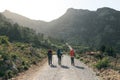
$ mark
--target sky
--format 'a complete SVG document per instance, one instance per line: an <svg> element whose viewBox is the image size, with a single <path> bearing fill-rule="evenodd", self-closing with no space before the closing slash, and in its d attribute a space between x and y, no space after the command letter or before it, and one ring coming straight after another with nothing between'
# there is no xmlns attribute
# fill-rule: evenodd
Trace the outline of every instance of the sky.
<svg viewBox="0 0 120 80"><path fill-rule="evenodd" d="M17 13L26 17L31 18L29 19L39 20L48 21L48 22L50 21L58 18L64 14L68 8L83 9L96 10L98 8L105 7L109 7L120 11L120 0L0 0L0 12L3 12L4 10L8 10L12 12Z"/></svg>

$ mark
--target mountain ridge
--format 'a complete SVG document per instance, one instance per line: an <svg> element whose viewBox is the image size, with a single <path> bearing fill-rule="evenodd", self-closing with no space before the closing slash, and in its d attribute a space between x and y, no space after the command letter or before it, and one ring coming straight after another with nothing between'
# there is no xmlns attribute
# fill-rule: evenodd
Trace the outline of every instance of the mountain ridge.
<svg viewBox="0 0 120 80"><path fill-rule="evenodd" d="M3 15L12 21L14 22L12 23L17 23L22 26L27 27L34 29L38 32L38 28L41 27L42 29L41 24L42 26L46 24L48 22L37 20L33 20L31 19L16 13L12 12L8 10L4 10L6 11L2 12ZM42 33L42 30L41 31Z"/></svg>
<svg viewBox="0 0 120 80"><path fill-rule="evenodd" d="M120 27L119 29L120 23L120 11L115 10L111 8L105 7L101 8L100 8L95 11L85 10L81 9L77 9L71 8L66 11L66 13L57 19L54 20L50 22L37 24L38 26L35 28L33 24L30 25L33 27L30 27L40 32L41 32L50 36L60 39L62 39L68 42L81 45L93 47L98 47L102 45L116 46L118 49L120 38L118 34L120 34ZM112 35L113 37L110 36Z"/></svg>

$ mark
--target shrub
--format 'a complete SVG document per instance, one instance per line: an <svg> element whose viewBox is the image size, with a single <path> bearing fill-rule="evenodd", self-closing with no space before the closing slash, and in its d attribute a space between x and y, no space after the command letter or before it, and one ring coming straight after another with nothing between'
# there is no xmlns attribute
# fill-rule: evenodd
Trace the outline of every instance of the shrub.
<svg viewBox="0 0 120 80"><path fill-rule="evenodd" d="M80 58L80 61L83 61L83 58Z"/></svg>
<svg viewBox="0 0 120 80"><path fill-rule="evenodd" d="M24 70L24 66L22 64L21 66L17 66L19 67L17 68L19 72L23 72Z"/></svg>
<svg viewBox="0 0 120 80"><path fill-rule="evenodd" d="M76 59L79 59L80 57L80 55L76 55L78 54L75 55Z"/></svg>
<svg viewBox="0 0 120 80"><path fill-rule="evenodd" d="M8 79L13 77L14 75L13 71L11 70L7 70L5 74L5 79Z"/></svg>
<svg viewBox="0 0 120 80"><path fill-rule="evenodd" d="M96 54L93 56L97 59L102 59L103 57L103 55L101 54Z"/></svg>
<svg viewBox="0 0 120 80"><path fill-rule="evenodd" d="M36 64L41 60L47 55L47 53L46 49L43 48L40 50L36 48L32 47L32 51L31 49L31 45L30 45L26 43L16 43L18 42L11 43L7 40L9 39L5 37L1 37L0 35L0 78L3 78L3 80L8 80L8 79L13 77L14 76L19 72L22 72L29 69L29 68L32 64Z"/></svg>
<svg viewBox="0 0 120 80"><path fill-rule="evenodd" d="M0 77L4 76L4 72L2 71L0 71Z"/></svg>
<svg viewBox="0 0 120 80"><path fill-rule="evenodd" d="M5 44L9 45L8 37L6 36L0 36L0 44Z"/></svg>
<svg viewBox="0 0 120 80"><path fill-rule="evenodd" d="M29 68L29 66L28 65L24 65L24 70L28 70Z"/></svg>
<svg viewBox="0 0 120 80"><path fill-rule="evenodd" d="M98 61L95 65L96 68L98 69L105 68L109 66L109 59L106 57L104 58L103 59Z"/></svg>

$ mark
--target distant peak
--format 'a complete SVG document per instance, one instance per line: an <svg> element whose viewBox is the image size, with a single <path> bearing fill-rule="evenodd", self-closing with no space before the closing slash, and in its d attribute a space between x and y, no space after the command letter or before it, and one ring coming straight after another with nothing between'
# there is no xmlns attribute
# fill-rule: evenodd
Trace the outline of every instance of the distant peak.
<svg viewBox="0 0 120 80"><path fill-rule="evenodd" d="M70 8L66 11L68 12L72 12L76 10L77 9L71 8Z"/></svg>
<svg viewBox="0 0 120 80"><path fill-rule="evenodd" d="M85 14L91 12L89 10L85 9L79 9L69 8L66 13L69 14L79 14L77 15L81 14Z"/></svg>
<svg viewBox="0 0 120 80"><path fill-rule="evenodd" d="M5 10L4 12L11 12L9 10Z"/></svg>
<svg viewBox="0 0 120 80"><path fill-rule="evenodd" d="M5 14L11 14L12 12L8 10L6 10L1 13Z"/></svg>
<svg viewBox="0 0 120 80"><path fill-rule="evenodd" d="M106 11L115 11L117 10L107 7L102 7L104 8L99 8L98 7L97 12Z"/></svg>
<svg viewBox="0 0 120 80"><path fill-rule="evenodd" d="M68 8L68 10L76 10L73 8Z"/></svg>
<svg viewBox="0 0 120 80"><path fill-rule="evenodd" d="M73 11L79 12L80 11L90 11L87 9L79 9L70 8L66 11L72 12Z"/></svg>

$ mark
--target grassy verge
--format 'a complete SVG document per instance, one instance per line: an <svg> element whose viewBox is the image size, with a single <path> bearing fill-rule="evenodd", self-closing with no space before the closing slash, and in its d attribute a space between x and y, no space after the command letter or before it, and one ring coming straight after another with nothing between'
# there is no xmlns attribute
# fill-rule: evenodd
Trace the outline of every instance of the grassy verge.
<svg viewBox="0 0 120 80"><path fill-rule="evenodd" d="M93 69L96 73L97 76L101 77L101 80L119 80L120 78L120 62L119 64L120 60L119 59L117 65L116 62L116 58L110 57L111 56L106 56L101 59L100 60L100 55L99 54L89 55L85 54L87 53L80 53L82 54L77 54L76 58L77 58L81 61L82 61L87 65L92 68L93 68Z"/></svg>

